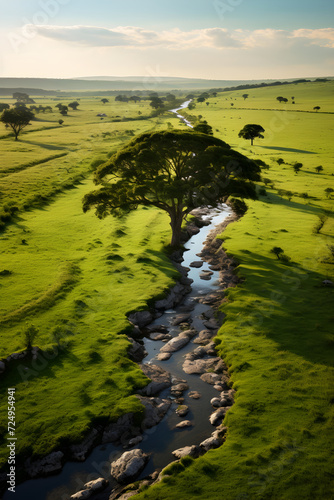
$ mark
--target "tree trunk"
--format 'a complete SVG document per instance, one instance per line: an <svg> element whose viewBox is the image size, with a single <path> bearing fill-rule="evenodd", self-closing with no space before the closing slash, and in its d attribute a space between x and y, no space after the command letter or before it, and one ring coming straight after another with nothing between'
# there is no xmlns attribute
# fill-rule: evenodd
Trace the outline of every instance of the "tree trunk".
<svg viewBox="0 0 334 500"><path fill-rule="evenodd" d="M174 213L174 212L169 214L171 219L170 225L172 229L172 233L171 246L173 247L177 247L181 245L181 229L183 218L182 210L180 214L179 212Z"/></svg>
<svg viewBox="0 0 334 500"><path fill-rule="evenodd" d="M251 138L251 147L253 144L253 140L255 139Z"/></svg>

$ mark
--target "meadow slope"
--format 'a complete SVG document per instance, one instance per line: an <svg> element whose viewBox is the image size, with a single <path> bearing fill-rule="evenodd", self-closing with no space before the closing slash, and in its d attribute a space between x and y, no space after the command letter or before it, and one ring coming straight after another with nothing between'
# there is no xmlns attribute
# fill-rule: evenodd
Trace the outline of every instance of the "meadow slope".
<svg viewBox="0 0 334 500"><path fill-rule="evenodd" d="M198 103L191 114L201 114L216 130L218 136L246 155L267 162L268 168L263 169L263 178L270 180L259 186L259 201L248 202L248 212L237 222L229 226L221 236L225 250L234 257L238 264L236 271L242 282L235 288L228 290L221 308L226 314L226 319L216 339L217 349L228 365L236 395L235 404L225 417L228 433L224 445L199 459L183 461L180 467L167 467L162 482L134 497L139 499L172 500L181 498L194 499L198 498L240 500L266 499L275 500L330 500L334 495L333 467L334 379L333 288L322 285L324 279L334 280L333 239L334 235L333 200L326 196L325 189L333 187L333 114L305 113L301 108L309 110L321 100L321 108L333 113L333 85L307 85L284 87L284 95L295 95L296 103L276 112L275 96L281 94L278 89L258 89L249 91L249 97L245 102L238 91L208 99L211 104ZM266 131L264 140L255 139L255 145L238 137L238 132L247 123L259 123ZM278 259L270 251L275 246L281 247L291 260L287 262ZM293 169L294 161L304 165L297 175ZM322 216L324 223L319 231L318 223ZM321 165L324 170L318 174L315 168ZM232 110L227 97L235 103ZM247 106L258 109L240 109Z"/></svg>

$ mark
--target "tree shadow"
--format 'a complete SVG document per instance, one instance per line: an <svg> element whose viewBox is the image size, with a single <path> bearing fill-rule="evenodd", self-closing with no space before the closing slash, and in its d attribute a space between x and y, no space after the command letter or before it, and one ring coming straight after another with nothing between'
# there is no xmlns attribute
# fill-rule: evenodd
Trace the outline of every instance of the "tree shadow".
<svg viewBox="0 0 334 500"><path fill-rule="evenodd" d="M300 153L309 154L318 154L318 152L309 151L305 150L296 149L292 148L279 147L273 146L267 146L259 145L257 146L263 148L267 149L271 149L279 151L290 152Z"/></svg>
<svg viewBox="0 0 334 500"><path fill-rule="evenodd" d="M59 151L67 150L68 148L61 146L56 146L51 144L47 144L39 142L25 140L21 140L20 142L41 147L45 149L52 150L61 150Z"/></svg>
<svg viewBox="0 0 334 500"><path fill-rule="evenodd" d="M244 256L241 260L248 270L246 279L249 284L251 299L251 305L246 301L247 306L241 311L242 317L238 328L248 331L255 335L264 335L275 342L280 350L293 353L312 363L318 363L333 367L334 341L331 335L331 326L333 317L332 306L334 295L334 287L325 287L322 283L327 277L310 269L308 265L309 260L305 259L302 264L296 262L285 264L274 257L259 256L247 250L243 250Z"/></svg>
<svg viewBox="0 0 334 500"><path fill-rule="evenodd" d="M317 215L323 212L323 207L319 204L314 203L311 205L308 203L304 203L291 200L285 199L277 194L271 193L267 195L269 196L261 197L261 201L264 203L274 204L279 205L283 205L296 210ZM307 200L310 201L309 197ZM313 202L316 200L312 200Z"/></svg>

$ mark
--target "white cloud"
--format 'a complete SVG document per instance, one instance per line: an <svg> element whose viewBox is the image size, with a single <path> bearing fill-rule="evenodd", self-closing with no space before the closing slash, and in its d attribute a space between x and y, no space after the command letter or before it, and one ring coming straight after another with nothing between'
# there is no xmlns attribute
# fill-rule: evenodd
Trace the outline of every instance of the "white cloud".
<svg viewBox="0 0 334 500"><path fill-rule="evenodd" d="M317 45L324 47L334 48L334 29L330 28L326 28L324 29L300 29L293 31L292 36L294 38L302 38L310 40L312 44Z"/></svg>
<svg viewBox="0 0 334 500"><path fill-rule="evenodd" d="M142 48L163 47L168 49L181 50L190 48L209 47L221 50L228 49L247 49L266 46L276 46L287 47L293 45L294 41L303 40L305 44L317 45L321 47L334 47L334 29L329 28L323 29L302 29L291 31L269 29L255 30L229 30L222 28L214 28L184 31L177 29L161 32L130 26L125 26L110 28L87 26L79 26L26 25L26 30L50 39L87 46L112 47L127 47Z"/></svg>

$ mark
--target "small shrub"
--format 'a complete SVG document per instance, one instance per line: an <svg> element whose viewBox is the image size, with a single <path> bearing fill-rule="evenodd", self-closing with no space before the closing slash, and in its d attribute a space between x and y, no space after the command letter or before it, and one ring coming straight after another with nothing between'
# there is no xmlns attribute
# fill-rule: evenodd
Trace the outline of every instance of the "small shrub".
<svg viewBox="0 0 334 500"><path fill-rule="evenodd" d="M243 200L236 198L230 198L229 201L229 203L231 207L236 214L240 216L244 215L247 211L248 208L246 204Z"/></svg>

